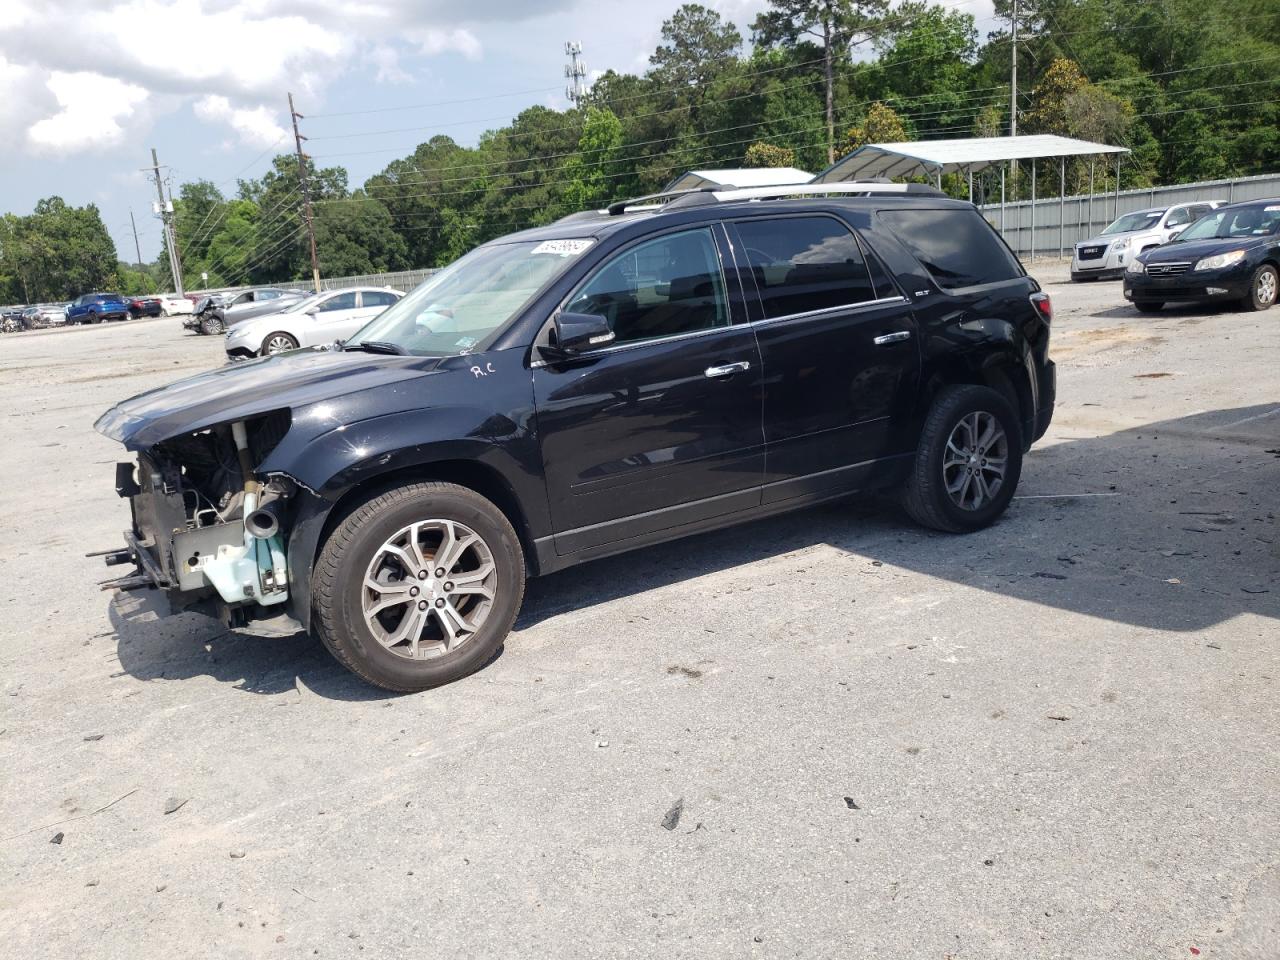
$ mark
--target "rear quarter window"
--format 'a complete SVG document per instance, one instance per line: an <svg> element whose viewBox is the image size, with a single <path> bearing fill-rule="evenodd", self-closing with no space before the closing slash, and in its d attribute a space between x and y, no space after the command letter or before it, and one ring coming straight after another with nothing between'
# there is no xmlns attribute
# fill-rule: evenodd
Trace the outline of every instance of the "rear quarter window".
<svg viewBox="0 0 1280 960"><path fill-rule="evenodd" d="M1024 276L1021 266L989 224L975 210L959 209L880 210L878 217L921 263L941 288L952 289L999 282Z"/></svg>

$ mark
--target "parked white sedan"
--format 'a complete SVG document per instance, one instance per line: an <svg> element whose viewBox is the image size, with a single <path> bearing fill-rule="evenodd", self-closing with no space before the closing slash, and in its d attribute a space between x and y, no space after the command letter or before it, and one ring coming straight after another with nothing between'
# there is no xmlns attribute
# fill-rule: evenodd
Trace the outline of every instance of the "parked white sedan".
<svg viewBox="0 0 1280 960"><path fill-rule="evenodd" d="M194 303L186 296L180 297L173 293L159 294L158 298L161 303L161 309L164 316L187 315L193 313Z"/></svg>
<svg viewBox="0 0 1280 960"><path fill-rule="evenodd" d="M325 344L349 337L377 315L403 297L402 292L386 287L360 287L324 292L292 304L277 312L232 324L228 327L225 340L225 351L231 359L238 360L284 352L301 347Z"/></svg>

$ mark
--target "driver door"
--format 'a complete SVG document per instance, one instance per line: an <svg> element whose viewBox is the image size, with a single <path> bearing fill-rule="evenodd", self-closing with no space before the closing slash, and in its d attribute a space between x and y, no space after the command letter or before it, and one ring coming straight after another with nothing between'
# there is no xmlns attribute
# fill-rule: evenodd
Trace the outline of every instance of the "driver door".
<svg viewBox="0 0 1280 960"><path fill-rule="evenodd" d="M610 344L563 361L534 360L533 383L544 472L557 552L563 555L600 548L707 520L759 505L763 465L760 353L739 297L732 297L722 257L719 226L688 229L638 242L604 261L568 299L564 310L606 317L616 337Z"/></svg>

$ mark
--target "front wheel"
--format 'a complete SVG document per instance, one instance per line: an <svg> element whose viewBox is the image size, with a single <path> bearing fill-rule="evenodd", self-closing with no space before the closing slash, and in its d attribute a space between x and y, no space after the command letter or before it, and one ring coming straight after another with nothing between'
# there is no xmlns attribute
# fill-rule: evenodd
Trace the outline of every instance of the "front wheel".
<svg viewBox="0 0 1280 960"><path fill-rule="evenodd" d="M225 330L224 324L222 319L214 314L201 320L201 331L207 335L221 335Z"/></svg>
<svg viewBox="0 0 1280 960"><path fill-rule="evenodd" d="M1246 310L1259 311L1268 309L1276 303L1278 290L1278 280L1277 269L1269 264L1263 264L1254 273L1250 282L1250 292L1242 301L1242 305Z"/></svg>
<svg viewBox="0 0 1280 960"><path fill-rule="evenodd" d="M422 482L392 489L355 508L335 528L322 549L311 579L317 633L338 661L368 682L396 692L414 692L457 680L481 668L497 654L511 628L523 598L525 571L521 543L507 518L494 504L468 488L441 482Z"/></svg>
<svg viewBox="0 0 1280 960"><path fill-rule="evenodd" d="M1018 419L1008 401L994 390L978 385L945 386L938 394L925 419L902 500L909 515L921 525L952 533L971 532L987 526L996 520L1010 503L1019 482L1022 458L1021 430Z"/></svg>
<svg viewBox="0 0 1280 960"><path fill-rule="evenodd" d="M273 355L291 350L297 349L299 345L296 339L284 332L274 332L265 338L260 352L261 356Z"/></svg>

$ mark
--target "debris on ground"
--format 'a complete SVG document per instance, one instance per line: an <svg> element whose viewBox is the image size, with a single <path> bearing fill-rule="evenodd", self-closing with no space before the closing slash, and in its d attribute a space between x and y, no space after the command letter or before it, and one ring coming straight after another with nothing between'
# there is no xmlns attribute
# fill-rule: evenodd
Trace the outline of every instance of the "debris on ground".
<svg viewBox="0 0 1280 960"><path fill-rule="evenodd" d="M179 810L188 802L190 798L179 798L171 797L165 801L164 812L165 816L171 814Z"/></svg>
<svg viewBox="0 0 1280 960"><path fill-rule="evenodd" d="M1070 717L1066 715L1056 714L1050 714L1047 718L1052 720L1059 721L1066 721L1070 720Z"/></svg>
<svg viewBox="0 0 1280 960"><path fill-rule="evenodd" d="M241 859L245 857L245 851L241 850L234 850L230 852L230 859Z"/></svg>
<svg viewBox="0 0 1280 960"><path fill-rule="evenodd" d="M683 798L679 798L666 813L660 825L668 831L673 831L679 822L683 812Z"/></svg>
<svg viewBox="0 0 1280 960"><path fill-rule="evenodd" d="M853 810L857 810L861 809L854 799L846 795L843 799L847 808Z"/></svg>
<svg viewBox="0 0 1280 960"><path fill-rule="evenodd" d="M50 843L58 845L62 844L64 837L64 832L59 831L51 838Z"/></svg>
<svg viewBox="0 0 1280 960"><path fill-rule="evenodd" d="M98 741L102 740L105 735L100 733L98 734L92 734L84 736L83 740L87 742Z"/></svg>

